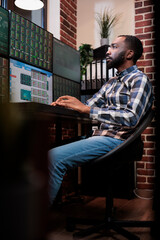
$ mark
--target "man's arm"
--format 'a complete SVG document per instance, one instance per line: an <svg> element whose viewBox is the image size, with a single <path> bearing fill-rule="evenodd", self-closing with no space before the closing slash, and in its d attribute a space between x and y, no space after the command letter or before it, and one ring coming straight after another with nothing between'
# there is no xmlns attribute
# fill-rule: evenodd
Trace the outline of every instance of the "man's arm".
<svg viewBox="0 0 160 240"><path fill-rule="evenodd" d="M90 107L86 105L81 102L76 98L71 96L65 95L67 96L62 96L57 99L57 100L50 105L55 106L57 105L62 106L66 108L70 108L79 112L82 113L90 114Z"/></svg>
<svg viewBox="0 0 160 240"><path fill-rule="evenodd" d="M67 108L71 108L82 113L85 113L90 114L91 105L93 107L103 107L105 102L104 99L104 94L106 90L106 84L108 85L108 83L107 83L105 84L104 84L100 90L92 96L92 98L86 101L86 104L84 104L81 102L76 98L68 95L59 97L56 101L51 104L52 106L56 106L57 105L62 106Z"/></svg>
<svg viewBox="0 0 160 240"><path fill-rule="evenodd" d="M87 101L86 105L82 103L77 99L73 97L69 96L63 96L57 99L57 101L52 103L53 106L57 105L73 109L80 112L89 114L91 118L97 120L102 123L105 123L113 125L128 127L134 127L139 121L146 111L152 104L152 88L150 83L146 76L142 74L142 75L137 76L137 78L134 82L130 91L130 97L128 102L125 107L123 107L112 105L108 106L105 102L105 95L112 83L108 84L109 82L104 85L92 98Z"/></svg>

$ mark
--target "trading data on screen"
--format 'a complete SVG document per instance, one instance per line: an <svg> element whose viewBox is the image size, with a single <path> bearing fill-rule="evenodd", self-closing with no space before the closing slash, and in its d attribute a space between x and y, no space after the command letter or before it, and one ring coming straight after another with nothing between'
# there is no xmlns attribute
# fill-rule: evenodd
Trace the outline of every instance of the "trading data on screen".
<svg viewBox="0 0 160 240"><path fill-rule="evenodd" d="M24 102L28 101L31 102L35 102L47 104L51 104L52 100L52 73L21 62L13 59L10 59L10 101L13 102Z"/></svg>

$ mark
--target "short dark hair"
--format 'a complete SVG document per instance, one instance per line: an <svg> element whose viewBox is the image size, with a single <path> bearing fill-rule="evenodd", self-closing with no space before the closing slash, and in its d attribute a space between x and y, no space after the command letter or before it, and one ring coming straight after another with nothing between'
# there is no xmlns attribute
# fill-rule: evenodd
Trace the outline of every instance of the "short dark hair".
<svg viewBox="0 0 160 240"><path fill-rule="evenodd" d="M138 59L142 56L143 50L143 46L141 40L136 37L132 35L120 35L117 37L125 37L125 41L128 45L128 48L134 51L133 60L134 64L136 63Z"/></svg>

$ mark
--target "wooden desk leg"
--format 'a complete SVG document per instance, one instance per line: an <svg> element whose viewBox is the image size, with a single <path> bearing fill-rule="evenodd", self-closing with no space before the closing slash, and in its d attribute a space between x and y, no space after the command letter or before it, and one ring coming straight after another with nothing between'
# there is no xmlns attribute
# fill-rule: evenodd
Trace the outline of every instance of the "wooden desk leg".
<svg viewBox="0 0 160 240"><path fill-rule="evenodd" d="M78 136L81 136L82 134L82 126L80 122L78 122Z"/></svg>

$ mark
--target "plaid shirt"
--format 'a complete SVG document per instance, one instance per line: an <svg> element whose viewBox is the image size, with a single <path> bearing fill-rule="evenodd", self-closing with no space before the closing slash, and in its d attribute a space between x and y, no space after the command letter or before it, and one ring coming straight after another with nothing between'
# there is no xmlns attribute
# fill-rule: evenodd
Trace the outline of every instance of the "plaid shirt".
<svg viewBox="0 0 160 240"><path fill-rule="evenodd" d="M150 82L146 75L138 69L136 65L135 65L121 72L104 84L101 89L88 100L85 104L91 107L90 114L90 118L98 120L101 124L99 129L94 130L93 135L104 135L123 140L133 133L135 128L141 119L152 105L153 100L152 87Z"/></svg>

